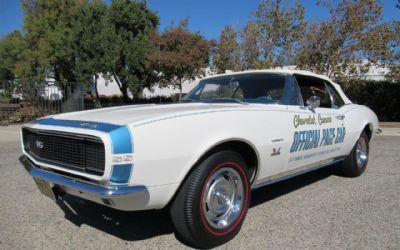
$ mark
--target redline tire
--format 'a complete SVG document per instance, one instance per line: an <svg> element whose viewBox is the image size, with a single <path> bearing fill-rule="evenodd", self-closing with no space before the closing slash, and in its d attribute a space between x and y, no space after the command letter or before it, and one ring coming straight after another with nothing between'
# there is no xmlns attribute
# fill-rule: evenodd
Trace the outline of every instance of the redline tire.
<svg viewBox="0 0 400 250"><path fill-rule="evenodd" d="M233 151L221 151L211 155L199 164L187 178L178 193L171 207L171 217L177 233L180 238L185 242L190 245L197 248L211 248L223 244L231 239L239 232L247 212L250 200L250 186L247 168L246 164L240 154Z"/></svg>
<svg viewBox="0 0 400 250"><path fill-rule="evenodd" d="M351 152L341 164L341 170L343 175L349 177L357 177L361 175L365 170L367 166L369 157L369 138L365 131L363 131L360 136L356 143Z"/></svg>

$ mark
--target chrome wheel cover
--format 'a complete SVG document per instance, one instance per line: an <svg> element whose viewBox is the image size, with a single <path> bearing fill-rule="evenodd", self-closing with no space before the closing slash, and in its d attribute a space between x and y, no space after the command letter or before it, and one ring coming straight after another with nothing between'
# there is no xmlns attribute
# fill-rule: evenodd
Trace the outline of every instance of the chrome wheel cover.
<svg viewBox="0 0 400 250"><path fill-rule="evenodd" d="M204 215L209 225L217 229L225 229L232 225L232 223L236 221L240 215L244 205L245 191L243 181L239 173L235 169L228 167L223 167L211 175L207 182L203 191L202 207Z"/></svg>
<svg viewBox="0 0 400 250"><path fill-rule="evenodd" d="M357 143L356 148L356 159L358 167L361 168L365 167L366 163L368 159L368 149L367 142L365 138L366 137L360 137Z"/></svg>

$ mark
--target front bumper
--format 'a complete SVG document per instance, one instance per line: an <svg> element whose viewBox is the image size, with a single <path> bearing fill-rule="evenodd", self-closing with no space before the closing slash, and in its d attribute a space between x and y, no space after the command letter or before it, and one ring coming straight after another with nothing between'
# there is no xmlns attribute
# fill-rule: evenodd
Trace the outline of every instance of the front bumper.
<svg viewBox="0 0 400 250"><path fill-rule="evenodd" d="M129 211L146 209L149 202L149 194L148 189L144 186L111 185L104 186L79 180L53 172L42 169L37 166L33 163L23 154L19 159L22 164L28 172L33 178L48 182L52 187L53 191L57 194L67 193L72 195L78 197L111 207L121 210L125 210Z"/></svg>

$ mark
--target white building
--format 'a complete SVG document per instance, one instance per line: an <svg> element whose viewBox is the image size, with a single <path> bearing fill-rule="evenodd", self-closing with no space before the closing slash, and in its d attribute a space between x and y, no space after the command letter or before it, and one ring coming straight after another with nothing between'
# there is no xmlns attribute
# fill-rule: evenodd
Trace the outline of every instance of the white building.
<svg viewBox="0 0 400 250"><path fill-rule="evenodd" d="M99 75L97 82L97 90L99 95L107 96L122 95L118 85L116 81L112 78L108 80L103 77L103 75ZM168 97L179 93L180 92L179 88L175 88L171 86L167 87L161 87L157 84L153 84L155 85L151 88L145 88L143 92L143 98L149 98L159 96L163 96ZM196 78L195 80L185 80L182 84L182 93L187 93L195 87L199 83L200 78ZM204 71L206 77L217 73L208 67ZM128 95L133 96L129 91Z"/></svg>

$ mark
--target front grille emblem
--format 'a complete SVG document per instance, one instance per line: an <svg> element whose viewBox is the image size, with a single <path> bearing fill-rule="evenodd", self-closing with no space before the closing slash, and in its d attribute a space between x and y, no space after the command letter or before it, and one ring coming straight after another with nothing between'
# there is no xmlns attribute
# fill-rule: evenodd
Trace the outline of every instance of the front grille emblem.
<svg viewBox="0 0 400 250"><path fill-rule="evenodd" d="M40 149L43 149L44 145L42 141L36 140L35 144L36 142L36 147Z"/></svg>

